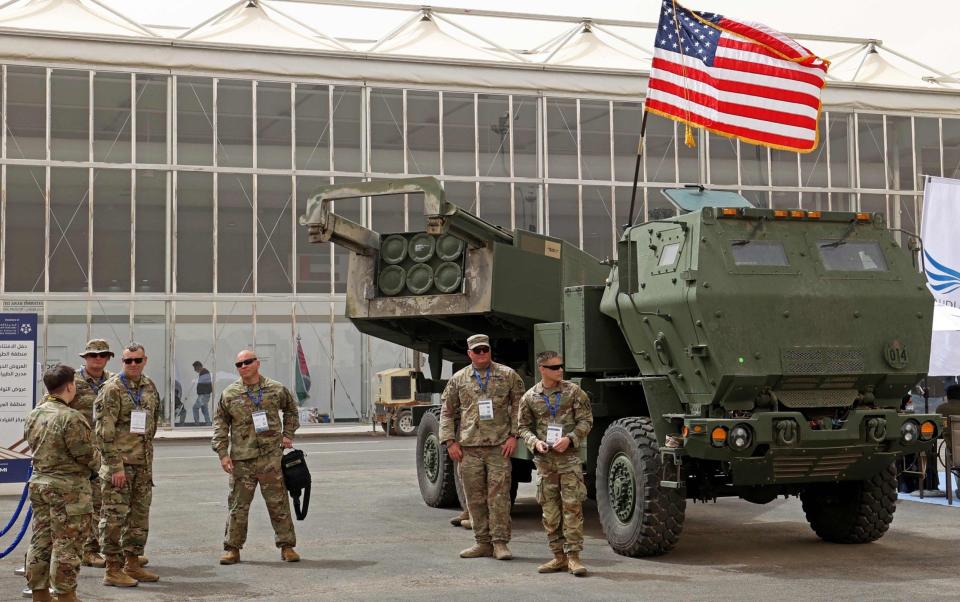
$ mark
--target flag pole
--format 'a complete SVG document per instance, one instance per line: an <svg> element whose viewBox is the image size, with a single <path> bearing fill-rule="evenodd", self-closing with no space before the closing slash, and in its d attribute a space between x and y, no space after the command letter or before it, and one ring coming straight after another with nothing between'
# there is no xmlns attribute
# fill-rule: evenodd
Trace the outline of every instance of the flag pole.
<svg viewBox="0 0 960 602"><path fill-rule="evenodd" d="M642 115L640 136L639 138L635 168L628 221L625 226L625 230L630 228L633 224L636 197L638 186L641 163L643 151L643 145L648 114L645 109L645 103Z"/></svg>

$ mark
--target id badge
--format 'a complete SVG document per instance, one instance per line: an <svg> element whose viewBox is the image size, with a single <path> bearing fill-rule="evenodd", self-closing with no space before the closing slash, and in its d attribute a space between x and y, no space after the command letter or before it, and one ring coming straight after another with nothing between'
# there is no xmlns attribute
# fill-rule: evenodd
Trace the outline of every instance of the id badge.
<svg viewBox="0 0 960 602"><path fill-rule="evenodd" d="M547 426L546 441L547 445L552 446L556 444L563 436L563 426L559 424L550 424Z"/></svg>
<svg viewBox="0 0 960 602"><path fill-rule="evenodd" d="M147 413L143 410L131 410L130 425L130 432L136 434L146 434L146 419Z"/></svg>
<svg viewBox="0 0 960 602"><path fill-rule="evenodd" d="M479 416L480 420L493 420L494 416L493 403L491 399L482 399L478 401L478 408Z"/></svg>
<svg viewBox="0 0 960 602"><path fill-rule="evenodd" d="M261 433L269 430L267 415L265 411L255 411L252 415L254 427L256 433Z"/></svg>

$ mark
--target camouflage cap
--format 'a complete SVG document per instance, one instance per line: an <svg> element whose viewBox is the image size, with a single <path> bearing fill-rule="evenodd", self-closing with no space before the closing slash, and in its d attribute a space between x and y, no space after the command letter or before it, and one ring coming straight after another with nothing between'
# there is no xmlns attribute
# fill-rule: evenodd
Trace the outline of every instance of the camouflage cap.
<svg viewBox="0 0 960 602"><path fill-rule="evenodd" d="M470 336L467 340L468 349L472 350L473 349L478 346L485 346L490 347L489 337L484 334L477 334Z"/></svg>
<svg viewBox="0 0 960 602"><path fill-rule="evenodd" d="M92 339L87 342L86 347L79 355L80 357L84 357L88 354L93 353L109 352L113 357L114 353L110 349L107 341L103 339Z"/></svg>

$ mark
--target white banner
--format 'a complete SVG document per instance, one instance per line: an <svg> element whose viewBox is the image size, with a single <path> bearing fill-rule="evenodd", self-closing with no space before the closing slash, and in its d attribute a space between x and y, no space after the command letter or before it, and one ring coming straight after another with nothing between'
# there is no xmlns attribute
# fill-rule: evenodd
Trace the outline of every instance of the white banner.
<svg viewBox="0 0 960 602"><path fill-rule="evenodd" d="M922 228L921 232L924 248L924 264L929 288L936 299L929 372L930 376L951 376L960 375L960 237L957 232L960 221L960 180L935 177L928 177L925 183Z"/></svg>

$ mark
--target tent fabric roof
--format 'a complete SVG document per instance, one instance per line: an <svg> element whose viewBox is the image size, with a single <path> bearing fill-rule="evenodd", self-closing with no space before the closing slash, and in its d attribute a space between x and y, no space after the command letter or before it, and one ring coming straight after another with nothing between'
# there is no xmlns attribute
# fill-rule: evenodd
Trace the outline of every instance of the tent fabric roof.
<svg viewBox="0 0 960 602"><path fill-rule="evenodd" d="M221 11L211 17L182 17L191 20L178 27L144 26L121 14L121 0L16 0L0 7L0 60L20 60L167 70L226 72L436 86L475 87L638 97L643 95L652 54L643 45L652 40L654 23L611 21L466 9L433 8L356 0L240 0L233 4L223 0L212 9ZM834 59L823 100L844 106L875 107L960 114L956 94L960 89L960 78L943 73L884 46L878 40L796 36L822 55ZM918 100L917 92L925 91L935 94ZM416 68L396 68L399 63L416 64ZM369 38L346 37L361 32Z"/></svg>

